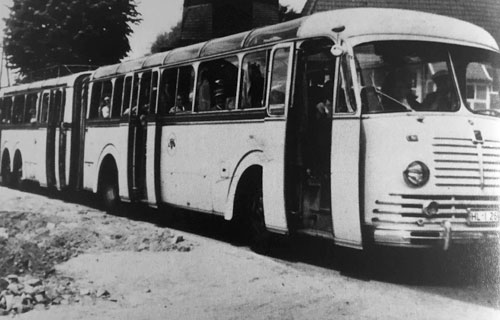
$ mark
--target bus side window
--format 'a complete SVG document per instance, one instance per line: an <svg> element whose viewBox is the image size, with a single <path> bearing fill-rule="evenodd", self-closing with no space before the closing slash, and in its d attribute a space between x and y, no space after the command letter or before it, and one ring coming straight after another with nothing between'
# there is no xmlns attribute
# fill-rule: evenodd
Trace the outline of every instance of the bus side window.
<svg viewBox="0 0 500 320"><path fill-rule="evenodd" d="M160 88L160 95L159 100L158 113L162 115L171 114L175 114L175 109L173 109L175 105L175 98L177 83L178 71L177 67L173 69L167 69L163 70L161 78ZM170 113L171 109L173 111Z"/></svg>
<svg viewBox="0 0 500 320"><path fill-rule="evenodd" d="M149 106L150 101L151 89L152 71L148 71L143 73L140 79L139 106L139 110L140 114L149 114L150 110L150 104Z"/></svg>
<svg viewBox="0 0 500 320"><path fill-rule="evenodd" d="M63 110L60 109L63 108L64 104L64 90L62 89L57 89L59 90L54 90L52 94L53 98L51 102L51 106L50 109L52 114L50 115L49 115L51 119L51 123L53 122L57 122L62 121Z"/></svg>
<svg viewBox="0 0 500 320"><path fill-rule="evenodd" d="M236 97L236 92L238 79L239 61L237 57L228 57L210 61L208 61L200 64L199 71L198 92L197 96L196 111L211 111L230 110L235 109Z"/></svg>
<svg viewBox="0 0 500 320"><path fill-rule="evenodd" d="M39 121L41 123L47 123L48 117L48 112L50 97L50 93L48 92L44 92L42 97L41 108L40 116Z"/></svg>
<svg viewBox="0 0 500 320"><path fill-rule="evenodd" d="M270 114L275 115L283 115L285 110L286 92L288 76L288 65L289 61L290 49L288 48L280 48L275 51L273 58L273 63L269 96L269 110Z"/></svg>
<svg viewBox="0 0 500 320"><path fill-rule="evenodd" d="M123 93L124 77L120 77L116 79L114 83L114 87L112 103L111 117L114 118L120 118L121 114L122 99Z"/></svg>
<svg viewBox="0 0 500 320"><path fill-rule="evenodd" d="M11 123L12 102L12 97L6 97L3 99L2 110L2 123Z"/></svg>
<svg viewBox="0 0 500 320"><path fill-rule="evenodd" d="M149 113L151 114L155 114L157 109L157 105L158 87L158 71L154 71L152 74L151 86L150 91L151 92L150 96L149 107L150 105Z"/></svg>
<svg viewBox="0 0 500 320"><path fill-rule="evenodd" d="M139 84L140 78L138 73L134 74L132 89L131 112L128 113L133 116L137 116L138 114L138 104L139 88Z"/></svg>
<svg viewBox="0 0 500 320"><path fill-rule="evenodd" d="M13 112L12 123L17 124L22 123L23 121L24 115L25 95L18 95L14 97L14 101Z"/></svg>
<svg viewBox="0 0 500 320"><path fill-rule="evenodd" d="M267 67L268 51L260 51L262 52L250 53L244 57L242 65L242 76L240 98L239 109L261 108L264 104L265 98L265 81L267 73Z"/></svg>
<svg viewBox="0 0 500 320"><path fill-rule="evenodd" d="M32 93L27 95L26 102L26 108L24 120L24 123L36 123L37 119L36 118L36 109L38 98L38 94Z"/></svg>
<svg viewBox="0 0 500 320"><path fill-rule="evenodd" d="M130 112L130 100L132 81L132 77L126 77L125 79L124 94L123 99L122 116L128 116Z"/></svg>
<svg viewBox="0 0 500 320"><path fill-rule="evenodd" d="M178 83L177 82L176 98L176 105L181 107L182 111L191 112L192 108L193 98L194 83L195 79L194 78L195 74L194 70L192 66L187 66L179 68Z"/></svg>
<svg viewBox="0 0 500 320"><path fill-rule="evenodd" d="M90 106L89 115L88 119L97 119L99 116L99 108L101 96L102 86L102 82L94 82L92 86L91 99Z"/></svg>

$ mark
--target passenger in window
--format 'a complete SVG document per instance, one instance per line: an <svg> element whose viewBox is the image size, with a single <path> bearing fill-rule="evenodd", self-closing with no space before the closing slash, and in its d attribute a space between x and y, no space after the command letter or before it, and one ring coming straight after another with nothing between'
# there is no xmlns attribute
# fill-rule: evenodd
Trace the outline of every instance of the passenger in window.
<svg viewBox="0 0 500 320"><path fill-rule="evenodd" d="M319 96L321 100L315 105L317 111L316 116L319 119L326 119L331 118L333 110L333 106L332 102L333 98L333 84L329 77L328 78L326 74L326 81L322 86L320 92L318 92Z"/></svg>
<svg viewBox="0 0 500 320"><path fill-rule="evenodd" d="M435 73L432 77L432 79L436 85L436 91L428 94L425 98L422 104L422 109L430 111L450 110L452 103L452 89L450 78L446 70L442 70Z"/></svg>
<svg viewBox="0 0 500 320"><path fill-rule="evenodd" d="M132 108L132 112L130 111L130 107L127 107L124 111L122 115L124 116L128 116L131 113L132 116L136 116L137 114L138 109L137 105Z"/></svg>
<svg viewBox="0 0 500 320"><path fill-rule="evenodd" d="M200 73L200 82L199 86L198 103L198 111L205 111L210 110L211 106L211 95L210 84L208 78L208 74L207 76L208 70L206 69L202 69Z"/></svg>
<svg viewBox="0 0 500 320"><path fill-rule="evenodd" d="M255 63L250 63L248 70L250 83L250 87L248 91L248 94L250 102L250 108L262 108L262 103L264 84L264 78L261 73L259 65Z"/></svg>
<svg viewBox="0 0 500 320"><path fill-rule="evenodd" d="M106 119L110 118L110 98L109 96L105 96L101 105L99 108L98 112L100 117L104 119Z"/></svg>
<svg viewBox="0 0 500 320"><path fill-rule="evenodd" d="M220 87L215 90L215 103L213 107L212 106L211 111L216 111L225 110L225 107L226 101L224 89L223 87Z"/></svg>
<svg viewBox="0 0 500 320"><path fill-rule="evenodd" d="M32 124L36 123L37 121L36 114L36 110L35 108L31 108L29 111L30 118L29 122Z"/></svg>
<svg viewBox="0 0 500 320"><path fill-rule="evenodd" d="M408 108L415 109L420 108L420 103L416 101L416 96L412 93L411 86L411 77L409 72L404 68L397 68L390 72L387 76L382 87L382 94L383 96L382 101L384 110L389 111L403 111Z"/></svg>
<svg viewBox="0 0 500 320"><path fill-rule="evenodd" d="M183 100L181 95L178 95L175 102L175 105L169 110L169 114L173 114L186 111L185 110L185 106L184 108Z"/></svg>

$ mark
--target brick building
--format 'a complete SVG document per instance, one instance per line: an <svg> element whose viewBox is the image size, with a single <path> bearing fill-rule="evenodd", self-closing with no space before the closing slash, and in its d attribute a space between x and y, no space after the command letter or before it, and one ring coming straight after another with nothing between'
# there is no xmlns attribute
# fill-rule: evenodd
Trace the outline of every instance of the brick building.
<svg viewBox="0 0 500 320"><path fill-rule="evenodd" d="M343 8L362 7L370 7L391 8L410 9L450 16L473 23L482 27L492 34L496 40L500 43L500 0L400 0L307 0L302 13L304 15L309 15L316 12L324 11Z"/></svg>
<svg viewBox="0 0 500 320"><path fill-rule="evenodd" d="M184 0L184 6L181 36L184 43L190 43L199 42L214 38L249 30L253 28L274 24L278 22L279 3L278 0Z"/></svg>

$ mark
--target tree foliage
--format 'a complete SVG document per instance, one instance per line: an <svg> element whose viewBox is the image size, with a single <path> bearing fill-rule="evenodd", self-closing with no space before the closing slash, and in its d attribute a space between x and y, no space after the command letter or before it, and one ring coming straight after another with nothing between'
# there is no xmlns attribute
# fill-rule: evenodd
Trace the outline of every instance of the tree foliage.
<svg viewBox="0 0 500 320"><path fill-rule="evenodd" d="M131 24L140 22L140 14L136 11L136 0L14 0L9 17L5 19L6 25L5 30L4 47L9 63L20 70L25 76L31 72L56 65L70 64L99 65L116 63L130 51L130 46L127 36L132 33Z"/></svg>
<svg viewBox="0 0 500 320"><path fill-rule="evenodd" d="M282 22L293 20L301 17L301 14L293 10L291 7L282 5L280 3L279 8L279 21Z"/></svg>
<svg viewBox="0 0 500 320"><path fill-rule="evenodd" d="M151 47L151 53L156 53L166 51L173 48L178 47L181 43L181 29L182 21L179 21L169 32L165 32L158 35L157 36Z"/></svg>
<svg viewBox="0 0 500 320"><path fill-rule="evenodd" d="M179 46L182 44L181 35L182 21L179 21L170 31L159 34L156 38L151 47L151 53L156 53L166 51ZM301 14L294 11L291 7L282 5L280 3L278 10L278 16L279 22L283 22L293 20L301 17Z"/></svg>

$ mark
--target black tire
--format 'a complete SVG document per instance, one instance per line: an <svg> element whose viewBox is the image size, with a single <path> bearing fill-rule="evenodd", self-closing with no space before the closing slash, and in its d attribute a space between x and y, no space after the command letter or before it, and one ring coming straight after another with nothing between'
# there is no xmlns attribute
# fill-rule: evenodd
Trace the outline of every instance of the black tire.
<svg viewBox="0 0 500 320"><path fill-rule="evenodd" d="M245 214L249 231L250 246L253 251L264 254L269 252L270 248L270 234L265 225L264 214L262 188L261 183L255 185L248 191L250 191L247 195L246 204L247 206Z"/></svg>
<svg viewBox="0 0 500 320"><path fill-rule="evenodd" d="M11 184L11 177L10 166L10 162L7 158L7 160L2 161L1 175L0 174L1 180L1 185L4 186L10 186Z"/></svg>
<svg viewBox="0 0 500 320"><path fill-rule="evenodd" d="M20 164L19 161L14 161L14 166L10 179L11 185L13 188L20 189L22 188L22 161Z"/></svg>
<svg viewBox="0 0 500 320"><path fill-rule="evenodd" d="M107 179L102 182L100 187L99 192L103 207L105 211L114 213L118 211L121 202L120 199L118 186L117 182L112 179Z"/></svg>

